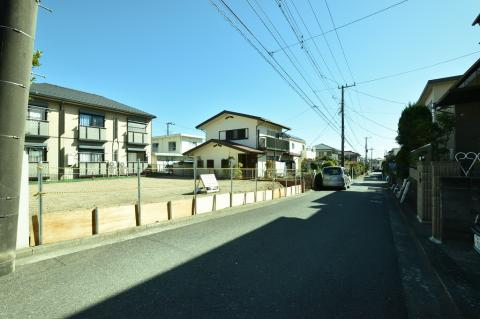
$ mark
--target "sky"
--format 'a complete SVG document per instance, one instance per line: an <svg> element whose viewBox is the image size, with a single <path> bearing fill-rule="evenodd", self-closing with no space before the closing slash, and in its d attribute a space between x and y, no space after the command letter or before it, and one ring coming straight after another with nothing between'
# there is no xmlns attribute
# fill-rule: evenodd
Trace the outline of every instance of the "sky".
<svg viewBox="0 0 480 319"><path fill-rule="evenodd" d="M364 154L365 137L370 137L368 143L373 149L373 157L382 157L385 151L397 146L395 141L398 119L406 104L418 100L427 80L461 74L480 57L480 27L471 25L479 11L478 0L408 0L383 12L310 40L305 40L313 36L340 26L402 1L399 0L288 0L279 0L282 6L278 6L276 0L224 0L241 22L218 0L213 0L255 46L259 52L222 16L209 0L191 0L177 1L151 0L127 1L123 0L79 1L44 0L42 4L52 9L53 13L40 9L38 18L35 48L43 51L41 66L35 72L47 77L36 80L101 95L156 115L153 125L153 135L165 135L167 122L174 122L170 132L204 135L194 127L223 109L260 116L291 127L290 134L306 139L307 145L322 143L339 148L341 141L339 130L340 84L358 84L345 90L346 149ZM381 80L364 83L369 80L434 64L472 53L474 54L429 68ZM291 44L299 41L297 37L304 38L304 44L281 50L277 41ZM275 39L264 26L262 19L274 34ZM280 70L289 83L275 71ZM249 4L260 14L261 21ZM371 96L398 102L389 102ZM275 70L267 61L277 66ZM297 86L297 93L290 85Z"/></svg>

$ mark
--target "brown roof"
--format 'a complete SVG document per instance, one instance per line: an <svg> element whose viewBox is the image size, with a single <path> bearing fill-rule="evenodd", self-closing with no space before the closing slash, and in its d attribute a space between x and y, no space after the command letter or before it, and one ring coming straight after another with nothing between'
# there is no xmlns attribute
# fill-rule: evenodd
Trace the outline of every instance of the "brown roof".
<svg viewBox="0 0 480 319"><path fill-rule="evenodd" d="M437 106L444 107L456 104L462 103L466 103L480 100L480 86L465 87L461 87L463 83L475 73L480 71L480 59L478 59L458 80L437 102Z"/></svg>
<svg viewBox="0 0 480 319"><path fill-rule="evenodd" d="M253 154L263 154L264 152L257 149L246 146L241 144L230 142L230 141L214 139L211 139L201 144L196 147L189 150L183 153L183 155L187 155L187 156L197 150L211 143L215 143L219 145L228 147L236 150L241 152Z"/></svg>
<svg viewBox="0 0 480 319"><path fill-rule="evenodd" d="M195 127L198 129L202 126L218 117L224 115L224 114L228 114L255 119L259 121L267 123L284 128L288 130L290 130L290 128L281 124L277 123L261 117L247 114L225 110L200 123Z"/></svg>

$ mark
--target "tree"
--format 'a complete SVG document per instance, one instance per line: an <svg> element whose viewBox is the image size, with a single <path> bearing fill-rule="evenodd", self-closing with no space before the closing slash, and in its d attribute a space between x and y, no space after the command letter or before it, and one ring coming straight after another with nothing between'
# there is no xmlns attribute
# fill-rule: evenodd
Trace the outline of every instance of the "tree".
<svg viewBox="0 0 480 319"><path fill-rule="evenodd" d="M410 155L411 151L432 142L434 138L434 126L432 120L432 116L429 109L425 105L413 104L409 104L402 112L398 125L398 135L396 139L401 148L396 158L398 173L402 176L408 176L408 172L410 165L413 161Z"/></svg>
<svg viewBox="0 0 480 319"><path fill-rule="evenodd" d="M32 60L32 69L37 67L41 66L40 60L41 56L42 58L43 52L39 50L35 50L33 53ZM35 76L32 75L31 78L31 82L33 82L36 80Z"/></svg>

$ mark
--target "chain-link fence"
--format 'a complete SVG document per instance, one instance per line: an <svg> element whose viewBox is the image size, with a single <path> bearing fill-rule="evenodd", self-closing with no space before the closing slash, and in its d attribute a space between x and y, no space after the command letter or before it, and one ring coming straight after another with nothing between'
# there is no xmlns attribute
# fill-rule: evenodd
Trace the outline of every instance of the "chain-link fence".
<svg viewBox="0 0 480 319"><path fill-rule="evenodd" d="M204 168L190 167L153 169L145 166L140 162L125 171L103 170L99 166L85 170L85 174L81 174L82 168L53 168L43 163L35 164L36 173L34 178L30 167L30 205L31 215L35 216L38 232L36 243L42 243L42 217L56 213L64 215L86 212L104 211L108 208L135 207L137 218L141 220L142 211L145 206L180 201L192 204L192 215L196 214L198 203L204 203L211 199L212 195L218 196L212 200L219 201L221 197L225 202L210 208L199 208L203 211L212 210L260 201L293 195L311 187L310 174L304 176L300 171L289 169L264 169L228 167L224 168ZM73 174L66 174L67 169Z"/></svg>

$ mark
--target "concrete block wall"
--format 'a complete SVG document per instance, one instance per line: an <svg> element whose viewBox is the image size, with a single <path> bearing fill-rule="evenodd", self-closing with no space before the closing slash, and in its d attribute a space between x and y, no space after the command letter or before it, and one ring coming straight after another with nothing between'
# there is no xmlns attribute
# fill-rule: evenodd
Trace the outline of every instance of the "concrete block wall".
<svg viewBox="0 0 480 319"><path fill-rule="evenodd" d="M443 177L451 177L460 176L460 167L457 162L449 161L439 161L437 162L431 162L431 170L432 208L432 239L433 239L441 243L442 239L442 222L441 197L441 184L440 179Z"/></svg>
<svg viewBox="0 0 480 319"><path fill-rule="evenodd" d="M432 216L432 168L431 163L419 162L417 166L417 215L418 219L422 222L431 222Z"/></svg>

